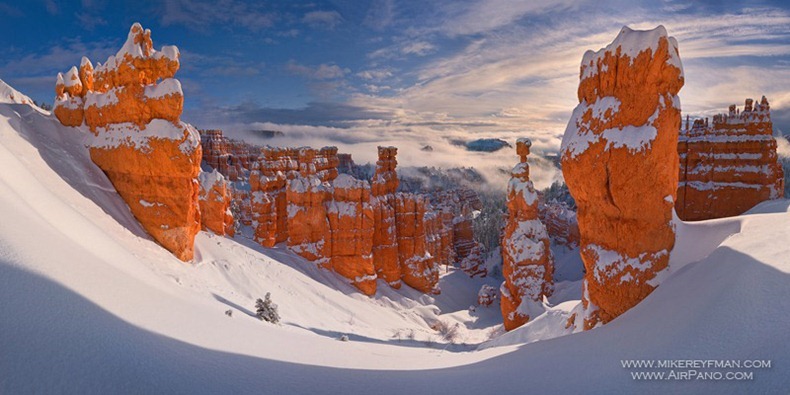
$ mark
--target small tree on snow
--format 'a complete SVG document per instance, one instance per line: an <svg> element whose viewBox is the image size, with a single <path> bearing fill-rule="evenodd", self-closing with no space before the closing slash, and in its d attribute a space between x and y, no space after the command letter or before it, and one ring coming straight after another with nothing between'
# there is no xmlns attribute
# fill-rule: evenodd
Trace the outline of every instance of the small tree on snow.
<svg viewBox="0 0 790 395"><path fill-rule="evenodd" d="M271 295L267 292L264 300L260 299L260 298L256 300L256 316L260 319L272 323L278 323L280 319L278 312L278 306L271 301Z"/></svg>

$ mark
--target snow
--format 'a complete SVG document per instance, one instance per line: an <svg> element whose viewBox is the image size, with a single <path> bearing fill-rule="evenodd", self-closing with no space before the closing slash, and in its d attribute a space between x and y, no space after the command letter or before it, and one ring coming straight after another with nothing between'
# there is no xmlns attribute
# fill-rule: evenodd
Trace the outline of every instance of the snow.
<svg viewBox="0 0 790 395"><path fill-rule="evenodd" d="M225 179L223 175L216 169L211 169L213 170L209 172L201 171L198 176L198 180L200 184L202 190L207 191L212 190L217 183L223 183Z"/></svg>
<svg viewBox="0 0 790 395"><path fill-rule="evenodd" d="M69 70L64 77L64 83L66 87L78 86L82 85L80 78L79 80L79 75L78 70L76 66L72 66Z"/></svg>
<svg viewBox="0 0 790 395"><path fill-rule="evenodd" d="M88 91L85 96L85 102L84 107L96 106L99 108L103 108L107 106L114 105L118 104L117 92L122 88L113 88L104 93L93 91Z"/></svg>
<svg viewBox="0 0 790 395"><path fill-rule="evenodd" d="M624 26L613 42L596 52L589 50L584 54L582 62L582 80L597 74L596 68L598 64L604 57L607 52L615 56L618 47L620 51L620 56L626 56L630 58L631 64L640 53L650 50L650 54L654 54L658 48L661 38L668 39L669 49L668 47L669 56L666 62L680 70L680 76L683 77L683 67L678 54L678 44L674 37L668 37L666 29L662 24L651 30L634 30Z"/></svg>
<svg viewBox="0 0 790 395"><path fill-rule="evenodd" d="M374 298L364 297L339 276L308 263L280 246L268 250L244 238L229 239L201 232L196 239L196 259L191 263L181 263L147 236L101 170L92 164L83 140L91 133L83 127L64 128L52 117L24 104L0 104L0 301L1 393L342 393L347 394L472 393L773 393L790 387L790 378L781 364L790 356L786 330L790 325L790 242L789 200L766 201L743 216L678 225L678 244L670 256L671 272L647 299L609 324L580 334L565 326L568 317L580 308L578 301L549 298L545 312L517 330L503 335L498 306L470 310L482 284L499 285L495 278L471 279L460 271L441 269L442 295L423 295L406 287L394 291L381 282ZM619 362L624 359L772 359L774 368L755 371L756 380L740 382L681 381L635 382ZM282 317L281 326L268 324L251 316L255 300L270 291ZM555 294L579 296L579 280L558 282ZM440 322L459 331L454 342L430 327ZM335 340L347 335L347 343Z"/></svg>
<svg viewBox="0 0 790 395"><path fill-rule="evenodd" d="M0 78L0 103L17 104L25 104L29 105L33 108L42 113L48 113L33 104L33 100L27 96L19 92L6 83Z"/></svg>
<svg viewBox="0 0 790 395"><path fill-rule="evenodd" d="M180 81L173 78L167 78L155 85L150 85L145 87L144 96L150 99L159 99L169 95L176 95L183 96L183 93Z"/></svg>
<svg viewBox="0 0 790 395"><path fill-rule="evenodd" d="M180 141L185 140L180 145L181 151L186 153L199 146L199 136L196 130L189 125L182 122L176 125L166 120L154 119L148 123L144 129L140 129L132 122L112 124L102 128L96 128L98 134L86 136L86 141L89 146L96 148L104 148L109 149L124 145L133 147L144 152L150 149L148 145L149 141L154 138Z"/></svg>

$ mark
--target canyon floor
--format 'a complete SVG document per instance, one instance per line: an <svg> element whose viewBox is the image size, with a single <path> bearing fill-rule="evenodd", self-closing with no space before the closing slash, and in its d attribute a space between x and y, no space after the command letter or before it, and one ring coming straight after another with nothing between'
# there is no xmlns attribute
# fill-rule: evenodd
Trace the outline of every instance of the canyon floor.
<svg viewBox="0 0 790 395"><path fill-rule="evenodd" d="M381 283L377 294L368 298L334 274L320 269L282 248L264 249L241 235L232 239L201 232L197 237L194 264L183 264L147 236L103 173L90 160L85 145L87 130L62 127L52 115L26 104L0 103L0 332L0 393L342 393L347 394L458 393L635 392L650 393L714 391L718 393L777 392L789 388L790 260L790 199L767 202L738 217L690 223L677 222L678 238L662 285L639 305L606 326L574 334L564 325L580 298L581 265L575 252L557 250L562 276L544 314L511 333L503 332L498 304L472 309L481 285L500 286L495 278L471 279L460 271L445 268L440 281L441 295L429 296L407 288L393 290ZM706 380L635 380L621 361L630 360L772 360L771 368L753 370L754 380L721 382ZM254 301L269 291L280 310L280 326L263 322L254 317Z"/></svg>

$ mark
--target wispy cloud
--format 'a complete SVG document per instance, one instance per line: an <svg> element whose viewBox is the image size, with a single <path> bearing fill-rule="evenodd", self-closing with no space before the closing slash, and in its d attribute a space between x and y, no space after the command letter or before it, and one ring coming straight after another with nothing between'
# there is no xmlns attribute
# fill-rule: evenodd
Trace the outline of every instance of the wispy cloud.
<svg viewBox="0 0 790 395"><path fill-rule="evenodd" d="M341 15L336 11L312 11L305 14L301 21L313 28L326 29L332 30L342 23L343 19Z"/></svg>
<svg viewBox="0 0 790 395"><path fill-rule="evenodd" d="M317 80L325 80L336 79L344 77L351 70L342 68L335 64L330 64L326 63L315 66L310 66L299 64L295 60L291 60L285 64L285 70L292 74L301 76Z"/></svg>
<svg viewBox="0 0 790 395"><path fill-rule="evenodd" d="M163 4L163 8L160 12L162 25L166 26L175 25L180 25L190 29L207 33L211 31L211 26L220 26L225 28L238 26L255 32L272 27L277 17L275 13L258 3L246 3L229 0L166 0Z"/></svg>

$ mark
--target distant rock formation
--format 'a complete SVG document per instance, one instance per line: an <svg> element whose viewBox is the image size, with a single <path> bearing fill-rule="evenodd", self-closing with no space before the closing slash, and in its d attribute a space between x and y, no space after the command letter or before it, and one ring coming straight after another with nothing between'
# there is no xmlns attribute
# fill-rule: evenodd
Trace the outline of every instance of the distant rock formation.
<svg viewBox="0 0 790 395"><path fill-rule="evenodd" d="M542 312L542 301L544 297L552 295L554 266L550 246L550 241L545 227L538 217L538 196L529 177L529 166L527 160L531 144L530 139L518 139L516 149L521 161L512 170L512 177L508 185L507 198L508 216L502 239L502 269L505 280L500 287L501 307L505 330L512 330L524 324Z"/></svg>
<svg viewBox="0 0 790 395"><path fill-rule="evenodd" d="M397 147L378 147L378 159L374 176L371 185L373 198L372 202L374 213L374 222L373 255L377 276L385 281L392 287L398 289L401 285L401 270L399 260L395 214L396 200L395 195L399 182L396 171L397 162L396 158L397 152Z"/></svg>
<svg viewBox="0 0 790 395"><path fill-rule="evenodd" d="M539 205L539 217L546 227L551 240L557 244L566 246L570 248L574 248L580 246L580 234L578 224L576 211L572 209L564 202L551 201L549 202L544 202Z"/></svg>
<svg viewBox="0 0 790 395"><path fill-rule="evenodd" d="M202 229L209 230L218 235L227 235L232 237L235 233L234 219L230 209L232 198L232 192L225 178L216 169L210 172L201 172L198 177L200 185L199 203L201 215L201 221Z"/></svg>
<svg viewBox="0 0 790 395"><path fill-rule="evenodd" d="M506 147L512 148L512 145L506 141L501 139L491 138L485 139L479 139L471 141L466 143L465 146L468 151L479 152L495 152Z"/></svg>
<svg viewBox="0 0 790 395"><path fill-rule="evenodd" d="M87 58L83 58L79 70L74 66L64 75L58 74L56 86L56 100L53 112L62 124L69 126L86 125L95 136L89 143L91 159L103 170L144 228L155 240L182 260L192 260L194 237L200 228L199 187L197 178L200 168L201 148L197 130L180 121L183 104L183 95L179 81L173 78L179 67L179 52L175 46L165 46L159 51L154 51L149 32L136 23L132 26L125 43L119 52L95 68Z"/></svg>
<svg viewBox="0 0 790 395"><path fill-rule="evenodd" d="M742 112L734 105L730 106L729 113L714 116L710 125L707 118L695 120L690 128L688 117L678 143L678 150L680 157L680 172L677 199L675 206L679 218L688 221L709 219L740 215L762 201L784 197L784 173L777 156L777 143L773 136L773 127L770 115L770 104L763 96L759 104L747 98Z"/></svg>
<svg viewBox="0 0 790 395"><path fill-rule="evenodd" d="M672 217L677 188L678 166L677 141L680 122L680 102L677 95L684 83L683 72L675 38L668 37L664 26L647 31L635 31L625 27L611 44L597 52L587 51L582 59L578 96L580 103L574 110L562 141L562 168L569 189L578 206L578 222L581 235L581 254L586 270L582 304L584 309L583 328L588 329L609 322L641 301L657 286L657 274L666 268L675 239Z"/></svg>
<svg viewBox="0 0 790 395"><path fill-rule="evenodd" d="M203 156L204 164L237 179L228 180L238 215L236 219L241 225L253 227L253 239L265 247L274 247L277 243L287 242L288 248L303 257L346 278L364 294L375 294L379 277L396 289L404 283L425 293L439 293L439 266L455 264L458 256L464 256L461 266L471 274L485 275L480 246L475 242L472 224L473 211L482 208L475 192L461 188L429 194L395 192L399 184L395 147L379 147L379 159L370 184L348 154L338 153L337 147L325 147L318 150L307 148L258 147L224 137L221 131L205 130L200 133L205 149ZM459 244L455 242L455 233L459 233Z"/></svg>

